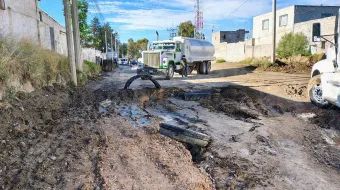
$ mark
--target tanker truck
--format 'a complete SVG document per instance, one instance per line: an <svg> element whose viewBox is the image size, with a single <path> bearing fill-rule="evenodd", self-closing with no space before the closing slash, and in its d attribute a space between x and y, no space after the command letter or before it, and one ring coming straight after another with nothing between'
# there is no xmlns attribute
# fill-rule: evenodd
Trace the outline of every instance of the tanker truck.
<svg viewBox="0 0 340 190"><path fill-rule="evenodd" d="M207 75L211 70L211 61L215 60L214 54L215 52L214 46L209 42L202 40L184 37L175 37L171 40L154 41L152 44L152 49L147 51L142 51L142 63L139 64L137 71L138 74L159 75L165 75L168 80L174 77L174 73L182 73L184 68L182 62L182 57L185 56L188 64L188 74L191 74L192 71L196 70L198 74L202 74Z"/></svg>
<svg viewBox="0 0 340 190"><path fill-rule="evenodd" d="M330 46L327 50L326 55L326 59L318 62L313 66L311 74L311 78L308 87L308 91L311 102L317 106L322 108L326 108L333 105L340 107L340 70L339 66L340 62L340 57L339 53L340 47L340 13L339 9L339 15L337 19L338 23L335 23L338 30L336 34L331 34L321 35L321 29L320 23L313 23L313 41L320 41L320 38L330 42ZM331 41L325 38L327 36L333 37L334 41Z"/></svg>

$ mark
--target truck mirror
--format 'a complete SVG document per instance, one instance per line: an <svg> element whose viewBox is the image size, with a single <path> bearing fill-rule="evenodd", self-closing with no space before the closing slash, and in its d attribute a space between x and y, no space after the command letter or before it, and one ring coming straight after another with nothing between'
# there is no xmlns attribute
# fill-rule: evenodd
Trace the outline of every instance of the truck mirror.
<svg viewBox="0 0 340 190"><path fill-rule="evenodd" d="M313 26L312 37L312 41L315 42L320 41L321 32L321 28L320 23L314 23Z"/></svg>

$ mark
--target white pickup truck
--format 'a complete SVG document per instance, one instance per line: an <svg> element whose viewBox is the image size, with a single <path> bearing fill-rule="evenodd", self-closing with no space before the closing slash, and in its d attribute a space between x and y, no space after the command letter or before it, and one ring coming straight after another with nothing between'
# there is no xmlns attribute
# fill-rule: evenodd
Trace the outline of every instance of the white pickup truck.
<svg viewBox="0 0 340 190"><path fill-rule="evenodd" d="M313 66L311 74L311 79L308 86L308 91L311 102L317 106L322 108L326 108L333 105L340 107L340 70L339 66L340 62L340 35L340 9L338 19L339 23L336 23L336 27L338 30L337 34L327 35L321 36L320 24L316 23L313 26L313 41L318 41L323 38L323 40L325 36L330 36L334 35L334 42L328 41L332 44L327 50L326 59L318 62Z"/></svg>

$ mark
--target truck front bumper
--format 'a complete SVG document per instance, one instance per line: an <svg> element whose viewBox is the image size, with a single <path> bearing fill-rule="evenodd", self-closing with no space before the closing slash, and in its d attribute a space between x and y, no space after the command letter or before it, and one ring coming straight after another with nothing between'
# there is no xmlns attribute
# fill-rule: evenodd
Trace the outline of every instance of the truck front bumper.
<svg viewBox="0 0 340 190"><path fill-rule="evenodd" d="M165 75L167 70L165 69L158 69L151 67L146 66L142 68L138 68L137 70L137 74L142 75Z"/></svg>

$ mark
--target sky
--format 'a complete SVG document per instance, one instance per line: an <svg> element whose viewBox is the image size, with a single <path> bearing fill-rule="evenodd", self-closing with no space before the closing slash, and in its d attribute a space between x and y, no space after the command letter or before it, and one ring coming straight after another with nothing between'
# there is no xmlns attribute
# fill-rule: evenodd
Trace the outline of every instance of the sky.
<svg viewBox="0 0 340 190"><path fill-rule="evenodd" d="M146 38L150 41L156 40L156 30L160 35L160 39L169 39L169 32L166 30L171 27L176 27L181 23L189 20L194 21L195 11L195 4L196 0L88 0L89 4L89 8L88 21L90 22L94 16L99 17L99 11L104 19L102 23L108 22L114 30L119 32L121 42L126 42L130 38L137 40L142 38ZM208 41L211 41L212 31L231 31L239 29L245 29L251 32L247 37L251 37L252 25L252 17L270 12L272 8L272 0L201 0L202 4L204 19L204 33ZM65 25L63 10L62 0L41 0L39 4L40 8L56 19L60 24ZM340 0L277 0L277 7L278 9L293 5L340 5Z"/></svg>

